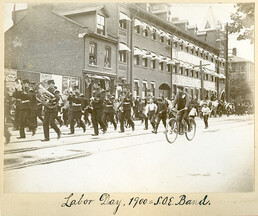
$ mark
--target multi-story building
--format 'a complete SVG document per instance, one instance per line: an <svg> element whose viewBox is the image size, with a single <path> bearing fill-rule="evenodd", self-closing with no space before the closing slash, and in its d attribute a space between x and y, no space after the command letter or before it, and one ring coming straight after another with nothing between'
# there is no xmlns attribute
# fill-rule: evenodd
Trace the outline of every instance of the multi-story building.
<svg viewBox="0 0 258 216"><path fill-rule="evenodd" d="M5 33L5 68L16 69L18 77L32 79L36 82L51 78L55 79L58 88L62 91L74 85L80 85L81 90L89 97L95 87L99 85L117 95L124 86L132 90L134 96L146 97L149 93L156 96L161 94L168 98L176 93L177 85L183 85L191 95L200 98L201 94L203 98L216 93L219 97L225 88L225 60L221 56L220 35L217 30L213 33L205 31L198 31L197 26L189 26L187 21L172 18L171 4L156 4L139 3L135 4L45 4L29 4L27 11L18 11L14 13L14 26Z"/></svg>
<svg viewBox="0 0 258 216"><path fill-rule="evenodd" d="M252 103L254 102L254 92L255 88L254 83L254 63L249 60L239 57L236 54L236 49L232 56L230 56L231 61L230 76L231 79L235 79L240 78L245 85L250 89L250 93L243 95L244 94L239 94L237 98L235 98L235 102L241 102L246 100ZM236 88L238 87L236 86L235 86Z"/></svg>

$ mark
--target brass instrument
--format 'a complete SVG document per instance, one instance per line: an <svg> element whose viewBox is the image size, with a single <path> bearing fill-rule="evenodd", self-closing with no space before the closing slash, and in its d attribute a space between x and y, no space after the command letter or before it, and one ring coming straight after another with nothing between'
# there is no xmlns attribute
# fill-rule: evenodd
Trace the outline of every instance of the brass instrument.
<svg viewBox="0 0 258 216"><path fill-rule="evenodd" d="M54 95L45 88L42 84L42 82L41 82L35 86L35 89L37 93L36 94L36 99L42 104L46 107L50 108L51 109L55 107L53 104L52 105L54 99L56 99Z"/></svg>

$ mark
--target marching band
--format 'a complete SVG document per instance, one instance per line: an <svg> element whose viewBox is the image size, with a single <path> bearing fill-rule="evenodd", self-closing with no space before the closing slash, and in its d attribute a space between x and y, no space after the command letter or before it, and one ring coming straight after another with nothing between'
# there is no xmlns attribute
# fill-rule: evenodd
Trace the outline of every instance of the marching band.
<svg viewBox="0 0 258 216"><path fill-rule="evenodd" d="M78 85L71 89L64 91L61 96L56 86L54 80L49 80L35 86L27 80L16 79L15 90L11 96L15 101L15 106L13 124L15 130L19 129L19 137L16 139L22 139L26 138L25 128L35 136L38 123L37 117L43 122L44 139L40 141L50 141L49 130L50 126L57 133L57 139L61 138L61 130L57 125L57 121L60 126L65 125L66 127L70 126L70 134L75 134L75 124L82 129L85 134L87 126L92 125L94 130L93 136L99 136L99 128L104 134L107 130L110 121L116 131L119 123L120 127L119 133L125 132L125 127L131 127L133 132L135 128L134 118L137 118L144 123L144 130L148 130L148 122L152 127L152 133L156 134L161 120L166 128L166 120L171 114L170 110L175 106L180 109L179 98L180 97L187 109L180 117L186 119L192 108L197 114L201 113L200 102L198 102L185 92L182 87L179 87L177 97L169 99L161 96L156 98L150 95L146 98L140 99L141 98L134 99L131 92L127 90L123 90L117 100L108 90L101 89L99 86L93 92L93 96L88 100L80 93ZM221 104L215 99L210 105L212 112L217 113ZM4 133L7 144L10 140L10 133L5 123ZM11 108L5 105L5 118L9 118L7 112ZM8 97L5 95L6 103ZM230 107L228 104L223 107ZM91 115L91 121L88 119Z"/></svg>

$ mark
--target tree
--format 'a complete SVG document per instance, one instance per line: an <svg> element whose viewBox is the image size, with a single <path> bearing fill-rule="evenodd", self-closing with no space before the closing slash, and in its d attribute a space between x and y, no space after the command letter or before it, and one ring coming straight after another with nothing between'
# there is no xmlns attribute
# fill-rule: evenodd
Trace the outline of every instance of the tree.
<svg viewBox="0 0 258 216"><path fill-rule="evenodd" d="M238 3L233 6L236 8L236 12L232 14L231 14L230 18L231 16L232 23L229 24L229 29L228 29L230 34L234 33L238 33L237 41L238 40L244 40L249 39L251 44L255 43L254 42L254 16L255 4L253 3Z"/></svg>
<svg viewBox="0 0 258 216"><path fill-rule="evenodd" d="M236 100L238 98L245 98L245 96L251 93L250 87L249 86L246 80L246 75L244 74L239 73L235 72L237 73L231 74L230 79L230 95L233 100Z"/></svg>

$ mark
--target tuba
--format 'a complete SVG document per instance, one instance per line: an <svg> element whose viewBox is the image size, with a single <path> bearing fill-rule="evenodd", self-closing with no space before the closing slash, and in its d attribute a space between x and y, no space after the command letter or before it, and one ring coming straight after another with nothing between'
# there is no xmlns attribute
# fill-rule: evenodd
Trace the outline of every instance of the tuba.
<svg viewBox="0 0 258 216"><path fill-rule="evenodd" d="M50 109L54 108L54 105L52 103L55 98L55 96L45 88L42 84L42 82L41 82L35 86L36 95L36 99L42 104L46 107L50 108Z"/></svg>

